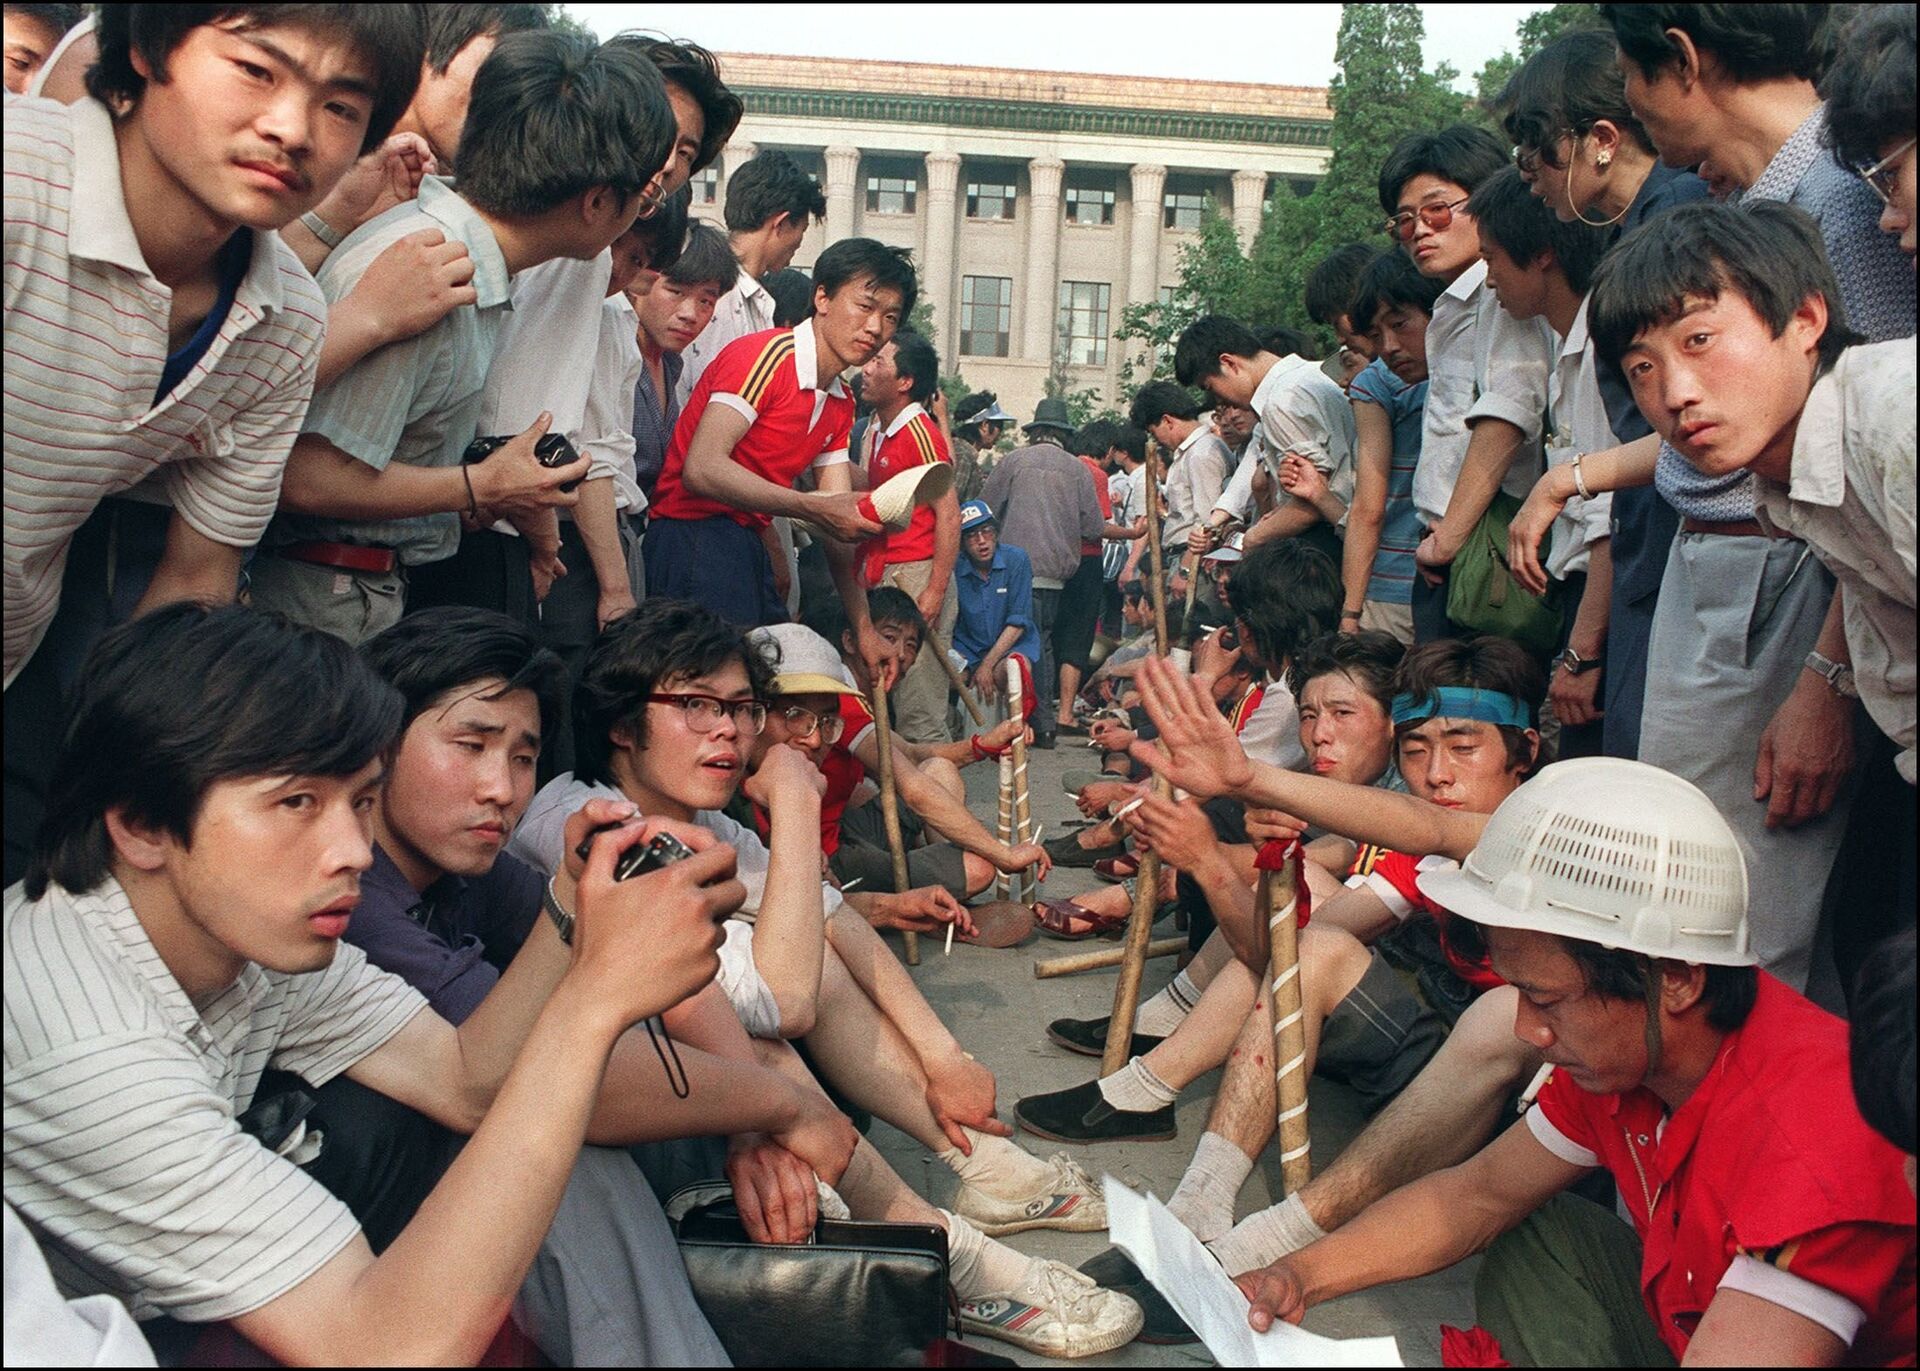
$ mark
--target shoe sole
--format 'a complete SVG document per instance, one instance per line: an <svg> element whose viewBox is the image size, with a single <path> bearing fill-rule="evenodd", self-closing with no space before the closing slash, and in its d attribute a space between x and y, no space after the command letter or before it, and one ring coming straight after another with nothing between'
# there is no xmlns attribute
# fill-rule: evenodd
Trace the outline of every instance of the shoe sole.
<svg viewBox="0 0 1920 1371"><path fill-rule="evenodd" d="M1049 1028L1046 1035L1051 1042L1075 1054L1090 1057L1103 1057L1105 1048L1093 1048L1081 1043L1075 1042Z"/></svg>
<svg viewBox="0 0 1920 1371"><path fill-rule="evenodd" d="M1139 1328L1126 1325L1117 1330L1097 1336L1092 1342L1073 1350L1056 1349L1035 1339L1023 1338L1015 1331L983 1321L973 1320L962 1312L959 1321L962 1332L970 1332L978 1336L1003 1342L1029 1352L1059 1360L1074 1360L1097 1355L1117 1349L1134 1340L1139 1334Z"/></svg>
<svg viewBox="0 0 1920 1371"><path fill-rule="evenodd" d="M1016 1119L1020 1128L1028 1133L1042 1139L1072 1145L1085 1145L1114 1142L1152 1142L1174 1140L1177 1136L1177 1127L1160 1132L1140 1132L1094 1138L1072 1137L1049 1131L1033 1125L1016 1112Z"/></svg>

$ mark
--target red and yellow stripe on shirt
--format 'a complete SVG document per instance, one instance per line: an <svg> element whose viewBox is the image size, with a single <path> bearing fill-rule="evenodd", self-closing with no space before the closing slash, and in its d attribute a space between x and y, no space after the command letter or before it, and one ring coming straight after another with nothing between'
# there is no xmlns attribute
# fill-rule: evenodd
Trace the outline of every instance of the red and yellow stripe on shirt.
<svg viewBox="0 0 1920 1371"><path fill-rule="evenodd" d="M1258 708L1264 697L1265 685L1255 685L1246 692L1238 703L1233 706L1228 716L1229 721L1237 735L1242 732L1253 714Z"/></svg>
<svg viewBox="0 0 1920 1371"><path fill-rule="evenodd" d="M903 471L938 461L951 463L951 456L945 439L930 416L921 410L884 439L868 466L869 483L875 487ZM935 515L931 505L917 510L910 526L901 532L869 540L864 546L869 584L878 584L887 565L931 560L933 555Z"/></svg>

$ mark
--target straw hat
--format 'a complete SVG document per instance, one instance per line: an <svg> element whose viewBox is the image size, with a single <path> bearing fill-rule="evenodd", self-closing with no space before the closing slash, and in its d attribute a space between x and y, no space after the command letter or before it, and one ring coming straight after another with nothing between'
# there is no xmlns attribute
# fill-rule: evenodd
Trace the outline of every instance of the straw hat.
<svg viewBox="0 0 1920 1371"><path fill-rule="evenodd" d="M952 489L953 469L948 462L935 461L913 467L890 478L861 499L858 506L862 514L880 523L890 532L900 532L908 527L917 509L932 502Z"/></svg>

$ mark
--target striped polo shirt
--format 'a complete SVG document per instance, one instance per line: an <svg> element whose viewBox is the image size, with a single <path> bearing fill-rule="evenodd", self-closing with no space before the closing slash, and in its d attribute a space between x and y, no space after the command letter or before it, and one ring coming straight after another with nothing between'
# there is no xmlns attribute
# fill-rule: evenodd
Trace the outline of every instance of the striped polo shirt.
<svg viewBox="0 0 1920 1371"><path fill-rule="evenodd" d="M249 963L231 985L197 1008L160 957L119 884L111 878L84 895L53 886L35 902L16 884L4 898L4 1194L42 1244L55 1280L68 1298L106 1292L127 1301L137 1318L164 1313L189 1321L226 1320L257 1309L305 1280L353 1240L360 1228L347 1207L292 1162L269 1151L237 1124L269 1064L321 1085L378 1049L427 1005L422 995L397 977L370 967L359 949L342 944L328 968L307 974L276 973Z"/></svg>
<svg viewBox="0 0 1920 1371"><path fill-rule="evenodd" d="M275 510L287 458L309 404L324 330L326 304L313 280L276 232L255 232L252 257L227 316L201 360L166 396L154 398L169 353L171 292L147 268L126 208L112 121L104 107L88 98L68 107L44 100L9 98L5 119L4 418L4 673L10 685L41 640L57 608L70 538L101 500L149 478L189 526L215 542L240 548L255 545Z"/></svg>

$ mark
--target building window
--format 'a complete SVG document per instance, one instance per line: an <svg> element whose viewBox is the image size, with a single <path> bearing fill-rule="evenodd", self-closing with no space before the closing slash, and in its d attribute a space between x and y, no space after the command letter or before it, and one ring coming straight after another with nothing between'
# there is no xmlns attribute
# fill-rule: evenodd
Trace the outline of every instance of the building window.
<svg viewBox="0 0 1920 1371"><path fill-rule="evenodd" d="M1061 281L1059 292L1060 329L1064 342L1067 362L1072 365L1102 366L1106 364L1109 327L1110 288L1107 283Z"/></svg>
<svg viewBox="0 0 1920 1371"><path fill-rule="evenodd" d="M869 213L901 215L911 215L916 212L917 192L917 179L911 176L897 175L872 175L867 178L866 208Z"/></svg>
<svg viewBox="0 0 1920 1371"><path fill-rule="evenodd" d="M1171 229L1195 230L1201 227L1205 215L1206 199L1205 193L1184 191L1167 191L1164 197L1164 227Z"/></svg>
<svg viewBox="0 0 1920 1371"><path fill-rule="evenodd" d="M697 206L710 206L718 203L719 197L720 174L717 167L709 166L698 173L691 179L692 193L692 205Z"/></svg>
<svg viewBox="0 0 1920 1371"><path fill-rule="evenodd" d="M982 220L1010 220L1014 218L1015 188L1012 184L989 182L969 182L966 187L966 218Z"/></svg>
<svg viewBox="0 0 1920 1371"><path fill-rule="evenodd" d="M1009 357L1010 341L1012 282L1011 278L963 276L962 283L960 323L960 352L966 356Z"/></svg>
<svg viewBox="0 0 1920 1371"><path fill-rule="evenodd" d="M1068 186L1064 192L1065 222L1084 225L1111 225L1114 218L1115 194L1114 190L1082 186Z"/></svg>

